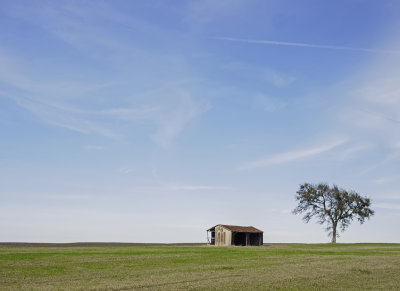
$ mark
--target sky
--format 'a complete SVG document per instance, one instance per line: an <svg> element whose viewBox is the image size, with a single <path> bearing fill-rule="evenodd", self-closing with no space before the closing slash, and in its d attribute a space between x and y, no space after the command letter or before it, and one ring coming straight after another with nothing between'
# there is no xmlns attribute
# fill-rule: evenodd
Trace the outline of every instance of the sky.
<svg viewBox="0 0 400 291"><path fill-rule="evenodd" d="M312 220L308 225L291 212L296 206L295 196L300 184L327 182L371 198L375 215L361 226L356 221L338 238L338 242L400 242L400 74L400 5L398 1L349 0L343 1L296 0L100 1L4 1L0 1L0 241L31 242L206 242L206 229L217 224L252 225L264 231L264 242L289 242L322 243L331 241L323 227Z"/></svg>

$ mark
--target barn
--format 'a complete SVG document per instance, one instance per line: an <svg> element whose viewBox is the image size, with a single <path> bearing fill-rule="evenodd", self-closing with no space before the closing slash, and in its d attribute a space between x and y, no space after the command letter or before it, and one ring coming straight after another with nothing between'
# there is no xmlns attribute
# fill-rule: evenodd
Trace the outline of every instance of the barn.
<svg viewBox="0 0 400 291"><path fill-rule="evenodd" d="M207 230L207 236L208 244L218 246L259 246L263 245L263 231L260 230L252 226L245 226L225 225L219 224L212 227Z"/></svg>

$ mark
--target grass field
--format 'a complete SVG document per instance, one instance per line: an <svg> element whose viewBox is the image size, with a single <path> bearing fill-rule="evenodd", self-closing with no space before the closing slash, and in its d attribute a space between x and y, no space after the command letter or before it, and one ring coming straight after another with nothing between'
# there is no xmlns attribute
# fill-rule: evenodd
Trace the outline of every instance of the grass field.
<svg viewBox="0 0 400 291"><path fill-rule="evenodd" d="M38 247L34 246L25 247L4 245L0 247L0 289L10 290L33 289L44 290L48 289L69 290L73 289L116 290L148 289L159 290L293 290L400 290L400 244L272 244L261 247L218 247L196 246L95 246L63 246L59 247L47 246Z"/></svg>

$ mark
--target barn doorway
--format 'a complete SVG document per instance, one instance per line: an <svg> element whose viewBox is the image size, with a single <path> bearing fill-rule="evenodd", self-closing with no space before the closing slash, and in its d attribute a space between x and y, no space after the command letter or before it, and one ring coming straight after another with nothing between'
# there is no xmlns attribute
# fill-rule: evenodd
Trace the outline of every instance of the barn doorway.
<svg viewBox="0 0 400 291"><path fill-rule="evenodd" d="M261 239L260 239L261 237L259 233L251 233L250 236L250 245L253 246L257 246L261 245Z"/></svg>
<svg viewBox="0 0 400 291"><path fill-rule="evenodd" d="M242 232L238 233L234 233L233 238L233 245L238 246L246 246L246 233L241 233Z"/></svg>

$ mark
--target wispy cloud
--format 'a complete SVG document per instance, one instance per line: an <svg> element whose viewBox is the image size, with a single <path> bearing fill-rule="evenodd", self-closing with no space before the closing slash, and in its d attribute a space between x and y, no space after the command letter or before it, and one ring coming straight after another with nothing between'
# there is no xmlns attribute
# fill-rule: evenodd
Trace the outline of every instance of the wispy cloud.
<svg viewBox="0 0 400 291"><path fill-rule="evenodd" d="M83 149L90 151L100 151L105 149L105 147L104 146L94 145L87 145L83 147L85 148Z"/></svg>
<svg viewBox="0 0 400 291"><path fill-rule="evenodd" d="M262 94L257 94L254 98L254 104L256 108L260 108L266 112L273 112L278 110L286 106L287 102L281 98L279 98Z"/></svg>
<svg viewBox="0 0 400 291"><path fill-rule="evenodd" d="M104 110L94 111L85 111L88 113L92 113L98 115L106 115L115 117L119 119L128 120L132 120L147 119L155 113L160 110L160 106L142 106L144 107L136 108L129 107L125 108L113 108Z"/></svg>
<svg viewBox="0 0 400 291"><path fill-rule="evenodd" d="M51 125L64 128L85 134L95 134L107 137L115 137L119 135L118 129L111 127L112 122L106 121L118 120L122 120L128 123L142 120L149 121L157 126L155 132L149 134L152 140L164 147L169 146L174 138L181 133L188 122L206 111L210 108L210 104L204 101L197 101L192 97L192 93L188 90L175 88L175 89L168 88L164 92L165 97L163 100L161 91L154 92L150 99L157 103L156 105L147 105L132 107L123 107L93 110L88 110L60 103L46 101L42 98L7 97L15 101L16 104L32 113L43 121Z"/></svg>
<svg viewBox="0 0 400 291"><path fill-rule="evenodd" d="M30 97L40 95L43 100L46 95L49 100L55 100L75 98L79 96L109 87L118 85L114 83L106 81L101 82L88 79L82 80L70 75L68 71L64 72L67 77L59 78L53 73L54 69L50 67L47 60L40 62L30 59L23 55L18 55L18 53L10 50L6 50L0 47L0 81L12 88L28 92ZM3 90L3 95L9 95L9 90ZM47 71L42 69L47 67Z"/></svg>
<svg viewBox="0 0 400 291"><path fill-rule="evenodd" d="M208 103L198 100L196 90L187 79L194 79L190 71L180 66L185 58L158 53L139 47L131 38L123 38L120 34L110 33L106 26L110 23L135 30L138 34L142 33L165 37L165 33L172 34L168 30L128 16L121 11L117 11L105 3L98 5L87 3L83 6L64 2L62 5L49 5L40 8L34 5L26 7L18 5L11 13L14 17L20 18L50 32L54 38L61 39L81 52L88 58L96 57L103 66L110 69L111 75L103 74L104 84L93 84L90 77L92 73L83 68L88 77L81 85L73 72L63 71L63 79L58 78L58 74L51 74L53 68L52 55L45 56L46 64L52 64L48 70L37 70L31 58L23 58L0 52L0 80L24 93L17 95L10 90L9 94L16 104L32 113L45 123L85 134L95 134L107 137L121 136L121 131L127 131L144 124L149 138L159 145L166 147L179 135L190 121L209 109ZM133 87L131 96L121 96L121 83L125 86L133 80L137 83L151 83L153 89L149 90L144 85L140 92L137 85ZM71 61L73 68L82 68L78 62ZM128 73L120 67L133 67ZM107 90L99 90L105 85ZM110 96L105 96L105 92L109 92Z"/></svg>
<svg viewBox="0 0 400 291"><path fill-rule="evenodd" d="M172 139L178 135L184 128L189 121L208 110L210 108L210 104L203 102L196 102L189 92L185 91L178 93L181 96L178 96L179 102L174 108L163 113L158 116L155 121L158 125L158 129L155 133L151 135L151 138L160 145L164 147L168 147L171 143Z"/></svg>
<svg viewBox="0 0 400 291"><path fill-rule="evenodd" d="M27 99L18 98L16 103L20 106L33 113L45 122L51 125L68 129L74 131L86 134L92 134L92 133L100 135L107 137L115 137L117 134L112 130L88 119L79 117L71 114L60 109L45 103Z"/></svg>
<svg viewBox="0 0 400 291"><path fill-rule="evenodd" d="M372 53L393 54L400 54L400 51L394 50L388 50L368 48L360 48L343 46L325 45L305 43L289 42L269 40L247 39L238 38L224 37L213 37L213 39L225 41L239 42L246 43L259 44L272 45L283 46L304 47L309 48L326 49L333 50L356 51Z"/></svg>
<svg viewBox="0 0 400 291"><path fill-rule="evenodd" d="M369 150L374 147L373 146L373 145L365 143L361 144L358 144L344 149L338 154L337 159L343 160L347 160L355 156L361 152Z"/></svg>
<svg viewBox="0 0 400 291"><path fill-rule="evenodd" d="M376 118L382 119L395 123L400 124L400 120L395 119L388 116L386 116L381 113L374 112L367 110L362 110L360 109L361 112L364 112L371 115L372 116L374 116Z"/></svg>
<svg viewBox="0 0 400 291"><path fill-rule="evenodd" d="M398 159L400 158L400 154L396 152L392 152L388 154L387 153L386 158L385 158L375 163L370 166L359 172L358 173L359 176L362 176L371 172L377 171L379 168L379 175L380 175L382 171L381 171L384 166L386 167L392 163L398 163Z"/></svg>
<svg viewBox="0 0 400 291"><path fill-rule="evenodd" d="M119 169L119 172L123 174L128 174L132 173L136 171L136 168L130 167L123 167Z"/></svg>
<svg viewBox="0 0 400 291"><path fill-rule="evenodd" d="M140 120L145 120L149 121L157 126L156 131L149 135L155 142L164 147L169 146L174 138L181 132L189 121L211 108L209 104L204 102L196 102L189 92L176 92L177 95L172 98L169 105L151 106L147 106L135 108L130 107L122 108L113 108L101 110L87 110L55 103L47 103L33 99L21 98L16 99L17 104L39 117L43 121L51 125L86 134L96 134L108 137L114 137L118 136L118 130L104 124L104 118L113 119L118 119L130 122Z"/></svg>
<svg viewBox="0 0 400 291"><path fill-rule="evenodd" d="M284 87L293 83L296 79L295 77L279 71L275 69L271 68L252 66L248 64L237 62L233 62L225 65L223 67L224 70L234 74L239 75L248 79L254 80L258 80L262 82L266 82L276 87Z"/></svg>
<svg viewBox="0 0 400 291"><path fill-rule="evenodd" d="M341 139L316 147L311 147L313 148L292 151L279 154L247 163L246 163L238 168L240 170L252 169L256 168L269 166L274 165L281 164L315 156L331 150L344 144L349 140L346 139Z"/></svg>
<svg viewBox="0 0 400 291"><path fill-rule="evenodd" d="M0 52L0 61L3 59L7 60L6 65L0 68L0 80L23 93L16 95L14 91L2 92L3 96L12 100L19 106L32 113L43 122L47 124L85 134L94 134L112 138L121 136L121 127L115 128L116 120L123 121L127 125L125 129L136 122L145 122L156 126L147 136L159 145L166 147L170 145L173 139L181 133L189 121L207 111L210 107L209 103L194 98L194 90L191 86L193 79L180 79L176 82L168 81L161 83L157 88L133 94L129 99L121 96L113 96L112 101L106 103L97 101L96 92L88 92L88 90L102 88L107 85L107 90L111 92L118 91L117 84L110 82L103 84L90 84L86 86L70 81L67 87L74 90L62 90L61 97L57 95L53 87L49 87L47 82L43 79L38 79L31 73L27 73L22 67L30 67L30 64L15 57L9 59L6 54ZM90 109L82 105L87 103L87 95L92 101ZM7 71L13 73L7 75Z"/></svg>
<svg viewBox="0 0 400 291"><path fill-rule="evenodd" d="M366 168L362 171L357 172L360 176L374 172L379 176L385 175L389 177L393 176L393 168L397 165L400 154L399 148L395 145L400 141L400 86L399 69L400 59L396 56L382 56L378 58L372 63L362 69L363 73L357 76L350 84L346 97L346 101L349 106L341 107L337 113L342 122L341 129L349 135L363 139L369 144L372 140L374 144L374 155L371 157L380 157L373 163L365 164ZM383 184L389 182L385 179L372 179L371 182L377 184Z"/></svg>

